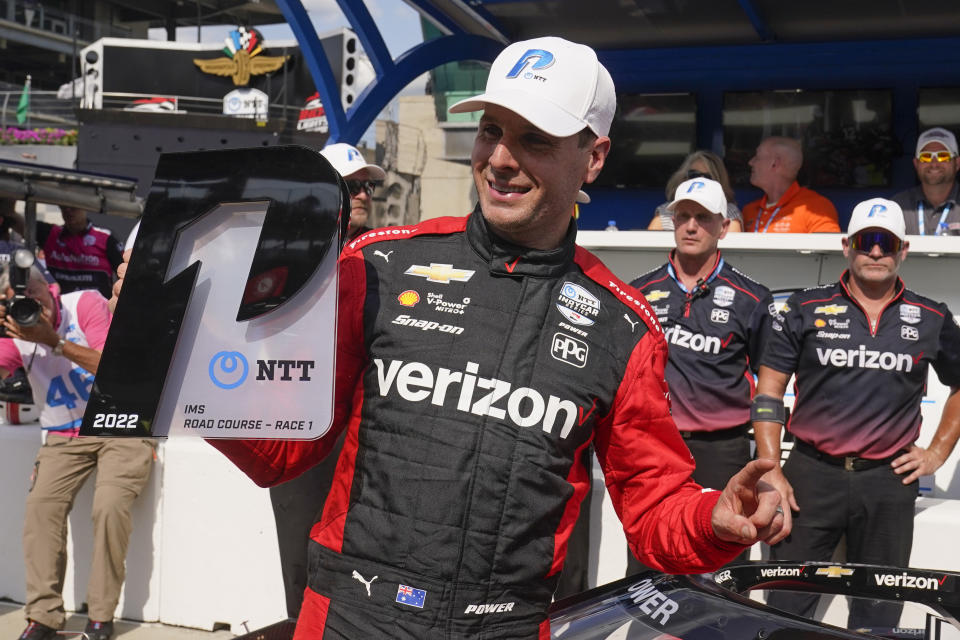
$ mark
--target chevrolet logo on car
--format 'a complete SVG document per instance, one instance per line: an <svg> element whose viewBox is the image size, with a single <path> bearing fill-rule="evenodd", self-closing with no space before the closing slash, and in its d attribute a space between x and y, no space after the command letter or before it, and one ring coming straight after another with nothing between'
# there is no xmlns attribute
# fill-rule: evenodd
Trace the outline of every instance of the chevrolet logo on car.
<svg viewBox="0 0 960 640"><path fill-rule="evenodd" d="M843 576L848 576L853 574L855 570L837 566L831 566L827 567L821 567L816 570L816 575L824 575L830 578L839 578Z"/></svg>
<svg viewBox="0 0 960 640"><path fill-rule="evenodd" d="M445 264L431 263L429 267L420 265L411 265L405 272L406 275L410 275L427 278L427 281L447 284L452 281L467 282L474 275L475 271L454 268L452 264Z"/></svg>

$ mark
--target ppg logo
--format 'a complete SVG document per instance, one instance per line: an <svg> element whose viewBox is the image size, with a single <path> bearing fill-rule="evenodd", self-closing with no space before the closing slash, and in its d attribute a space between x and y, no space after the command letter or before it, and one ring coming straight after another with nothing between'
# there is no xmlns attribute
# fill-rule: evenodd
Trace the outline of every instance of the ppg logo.
<svg viewBox="0 0 960 640"><path fill-rule="evenodd" d="M529 69L533 71L549 68L554 62L554 58L553 54L545 50L539 49L531 49L526 52L515 64L505 77L509 79L518 77L520 74L531 61L536 60ZM529 75L524 76L529 78Z"/></svg>
<svg viewBox="0 0 960 640"><path fill-rule="evenodd" d="M888 210L886 206L879 204L874 204L871 208L867 216L869 218L873 217L877 214L881 214Z"/></svg>
<svg viewBox="0 0 960 640"><path fill-rule="evenodd" d="M556 332L553 338L551 350L551 355L556 359L578 368L582 368L586 365L588 352L588 345L584 342L561 332Z"/></svg>
<svg viewBox="0 0 960 640"><path fill-rule="evenodd" d="M210 362L208 370L211 381L218 387L222 389L234 389L244 382L248 374L249 369L247 360L241 353L234 351L221 351L214 355Z"/></svg>
<svg viewBox="0 0 960 640"><path fill-rule="evenodd" d="M695 190L699 190L705 188L705 183L699 180L690 184L688 188L687 193L689 193Z"/></svg>

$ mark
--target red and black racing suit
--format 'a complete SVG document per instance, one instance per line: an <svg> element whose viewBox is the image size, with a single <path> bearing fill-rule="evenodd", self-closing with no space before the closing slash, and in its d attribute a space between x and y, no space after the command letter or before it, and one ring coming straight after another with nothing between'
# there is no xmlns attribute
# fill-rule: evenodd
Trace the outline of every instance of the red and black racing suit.
<svg viewBox="0 0 960 640"><path fill-rule="evenodd" d="M537 251L511 245L493 236L479 212L467 218L446 218L370 232L349 243L341 257L336 404L334 429L318 442L213 441L260 486L292 479L322 458L344 428L347 438L321 518L311 531L309 584L298 623L296 639L367 638L549 638L547 608L562 566L567 540L590 482L579 453L593 441L614 503L635 553L647 564L674 573L712 570L744 549L717 539L709 521L719 492L704 493L690 478L693 462L671 418L664 372L667 345L648 304L589 253L575 245L575 224L557 250Z"/></svg>

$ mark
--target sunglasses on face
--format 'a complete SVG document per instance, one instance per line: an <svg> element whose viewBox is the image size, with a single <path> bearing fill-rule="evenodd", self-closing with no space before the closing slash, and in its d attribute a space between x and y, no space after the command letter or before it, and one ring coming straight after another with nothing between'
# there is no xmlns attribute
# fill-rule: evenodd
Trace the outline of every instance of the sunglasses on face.
<svg viewBox="0 0 960 640"><path fill-rule="evenodd" d="M954 156L948 151L939 151L935 152L923 151L917 155L917 159L922 163L941 162L946 162L951 160Z"/></svg>
<svg viewBox="0 0 960 640"><path fill-rule="evenodd" d="M368 180L360 181L362 180L347 180L346 185L351 197L355 197L359 195L362 190L369 196L371 196L376 186L375 182Z"/></svg>
<svg viewBox="0 0 960 640"><path fill-rule="evenodd" d="M850 238L850 245L854 250L866 253L870 253L874 245L879 246L883 254L887 255L896 253L900 251L902 245L902 241L894 235L885 231L861 231Z"/></svg>
<svg viewBox="0 0 960 640"><path fill-rule="evenodd" d="M709 174L691 169L687 171L686 177L688 180L691 179L701 178L712 179L712 178Z"/></svg>

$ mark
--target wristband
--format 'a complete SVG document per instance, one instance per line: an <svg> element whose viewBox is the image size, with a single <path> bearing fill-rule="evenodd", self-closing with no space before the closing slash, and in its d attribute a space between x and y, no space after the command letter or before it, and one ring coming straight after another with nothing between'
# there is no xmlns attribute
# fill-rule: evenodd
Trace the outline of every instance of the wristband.
<svg viewBox="0 0 960 640"><path fill-rule="evenodd" d="M756 422L775 422L783 425L785 421L785 409L782 400L764 394L760 394L755 396L751 405L751 421Z"/></svg>

